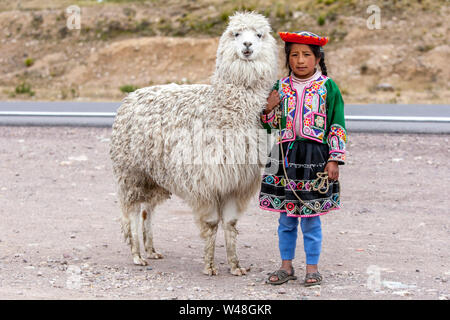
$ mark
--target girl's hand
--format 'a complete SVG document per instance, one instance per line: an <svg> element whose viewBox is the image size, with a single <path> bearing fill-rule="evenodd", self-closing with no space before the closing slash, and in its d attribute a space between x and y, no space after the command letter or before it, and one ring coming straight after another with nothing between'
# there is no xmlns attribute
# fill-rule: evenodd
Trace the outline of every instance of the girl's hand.
<svg viewBox="0 0 450 320"><path fill-rule="evenodd" d="M277 90L273 90L270 94L267 100L267 106L265 110L265 114L267 114L271 112L276 106L278 106L281 101Z"/></svg>
<svg viewBox="0 0 450 320"><path fill-rule="evenodd" d="M333 180L337 181L339 177L339 171L338 162L336 161L329 161L325 167L324 171L328 172L328 176L329 180Z"/></svg>

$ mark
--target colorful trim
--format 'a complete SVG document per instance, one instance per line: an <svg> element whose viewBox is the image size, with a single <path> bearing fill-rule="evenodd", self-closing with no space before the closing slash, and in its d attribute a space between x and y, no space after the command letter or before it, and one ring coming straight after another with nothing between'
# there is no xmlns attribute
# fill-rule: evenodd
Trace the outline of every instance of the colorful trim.
<svg viewBox="0 0 450 320"><path fill-rule="evenodd" d="M313 207L317 207L316 213L312 213L314 211L301 204L298 200L293 201L280 200L284 197L274 197L270 195L266 195L260 198L259 207L264 210L276 212L286 212L288 216L305 217L311 217L320 215L325 214L333 210L341 209L340 202L340 197L339 193L333 194L331 199L327 198L324 198L312 200L304 200L309 205ZM296 214L297 211L300 214Z"/></svg>
<svg viewBox="0 0 450 320"><path fill-rule="evenodd" d="M337 207L335 208L328 210L330 211L315 214L311 215L299 215L289 214L288 212L287 216L292 217L303 218L307 218L319 216L327 214L334 210L338 210L342 207ZM283 213L281 212L286 213L286 210L280 210L263 207L260 204L260 209L262 209L266 211L278 212Z"/></svg>
<svg viewBox="0 0 450 320"><path fill-rule="evenodd" d="M303 200L307 205L303 205L298 199L292 200L286 200L285 195L276 196L271 194L260 192L259 203L260 208L271 211L284 212L291 215L308 216L317 215L315 212L319 213L326 212L335 208L340 208L340 192L331 194L329 197L320 198L308 200ZM264 175L262 178L262 184L267 184L277 188L289 189L289 191L294 190L302 192L310 192L312 180L291 180L289 186L284 176L268 175ZM332 181L330 187L335 183ZM309 209L314 208L315 210Z"/></svg>
<svg viewBox="0 0 450 320"><path fill-rule="evenodd" d="M347 140L347 136L346 131L341 125L337 124L331 125L329 133L327 138L327 142L329 146L329 152L330 154L329 161L337 161L342 164L345 163L346 144Z"/></svg>
<svg viewBox="0 0 450 320"><path fill-rule="evenodd" d="M268 114L266 114L262 113L261 118L264 123L267 123L272 121L275 116L275 111L273 110Z"/></svg>
<svg viewBox="0 0 450 320"><path fill-rule="evenodd" d="M280 135L283 142L293 141L296 137L295 125L297 118L301 116L300 127L299 133L301 137L322 143L326 143L324 141L327 120L326 109L326 102L327 92L325 84L328 79L324 74L307 84L300 95L293 86L291 76L281 79L279 91L285 100L283 113L285 121L285 125Z"/></svg>
<svg viewBox="0 0 450 320"><path fill-rule="evenodd" d="M324 215L330 213L332 211L341 209L339 208L341 207L337 207L335 208L329 210L329 211L321 213L319 213L311 215L301 215L287 214L288 217L306 218L314 217Z"/></svg>
<svg viewBox="0 0 450 320"><path fill-rule="evenodd" d="M335 153L331 153L329 157L328 161L336 161L341 164L344 164L346 159L346 157L344 153L336 152Z"/></svg>
<svg viewBox="0 0 450 320"><path fill-rule="evenodd" d="M314 180L294 180L290 179L290 183L289 183L291 186L289 190L293 190L292 189L300 191L311 191L312 186L311 186ZM265 175L267 176L263 176L262 183L268 184L277 187L284 187L287 185L285 177L281 177L274 175Z"/></svg>
<svg viewBox="0 0 450 320"><path fill-rule="evenodd" d="M327 164L327 160L326 162L320 163L314 164L316 163L306 164L298 164L290 162L289 161L287 167L302 168L306 168L310 169L316 167L323 167ZM269 158L268 162L269 161L278 165L282 164L282 160L278 160L273 158Z"/></svg>

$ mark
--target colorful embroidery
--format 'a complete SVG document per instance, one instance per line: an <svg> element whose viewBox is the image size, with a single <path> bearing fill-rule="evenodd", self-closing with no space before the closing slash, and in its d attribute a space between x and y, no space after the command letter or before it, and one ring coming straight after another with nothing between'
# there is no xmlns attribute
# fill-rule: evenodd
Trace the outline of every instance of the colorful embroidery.
<svg viewBox="0 0 450 320"><path fill-rule="evenodd" d="M303 122L304 126L308 126L307 127L311 126L311 120L308 118L304 119Z"/></svg>
<svg viewBox="0 0 450 320"><path fill-rule="evenodd" d="M297 168L313 168L319 165L324 166L325 164L311 163L297 164L289 162L291 148L297 132L300 131L301 137L311 140L317 139L321 144L328 144L329 154L328 159L322 159L326 162L334 159L341 163L345 161L345 149L347 141L347 134L343 117L343 102L337 87L333 81L325 77L320 77L316 80L308 84L302 92L295 91L291 86L291 79L287 77L279 80L274 88L280 91L283 99L280 110L282 126L278 136L278 142L285 142L289 141L285 157L288 167ZM260 196L260 208L268 211L283 212L292 217L312 217L325 214L340 207L339 182L330 181L330 187L328 195L317 194L312 190L313 185L311 180L286 180L281 172L277 172L277 175L263 175ZM299 173L294 176L300 179L311 179L310 175ZM280 165L282 160L270 158L270 162ZM298 195L302 197L303 202L294 197L292 190L296 191ZM277 128L271 123L263 125L267 128ZM326 103L327 99L335 103L329 107ZM327 121L327 116L332 118L334 122ZM294 128L299 124L301 128ZM329 110L332 114L327 114Z"/></svg>
<svg viewBox="0 0 450 320"><path fill-rule="evenodd" d="M314 164L298 164L290 162L288 163L288 167L300 168L300 167L304 168L308 168L310 169L316 167L324 167L326 164L326 162ZM275 158L270 158L270 162L279 165L283 162L281 160L273 159ZM274 176L274 178L278 179L278 177Z"/></svg>
<svg viewBox="0 0 450 320"><path fill-rule="evenodd" d="M345 162L345 154L347 138L346 130L341 126L337 124L333 124L330 128L329 134L328 135L327 142L329 146L330 158L329 160L332 160L341 162Z"/></svg>
<svg viewBox="0 0 450 320"><path fill-rule="evenodd" d="M284 108L285 127L281 131L281 136L283 141L293 141L295 138L295 130L294 125L296 117L302 117L301 122L303 125L301 132L303 137L318 141L323 143L324 133L325 135L327 117L326 114L326 90L324 84L328 78L323 75L314 81L301 93L296 92L291 85L291 77L286 77L280 80L280 84L279 91L284 100L283 104ZM296 101L298 96L301 101ZM298 102L299 110L296 107ZM276 127L274 123L272 126Z"/></svg>
<svg viewBox="0 0 450 320"><path fill-rule="evenodd" d="M328 161L337 161L341 163L345 163L346 158L345 153L339 153L335 152L337 153L330 153Z"/></svg>
<svg viewBox="0 0 450 320"><path fill-rule="evenodd" d="M294 90L291 84L291 77L286 77L277 82L278 89L283 98L282 108L277 108L276 111L268 115L262 115L261 118L266 128L278 128L279 124L278 121L282 121L282 127L281 132L277 132L277 139L278 143L282 142L294 141L296 137L296 131L295 124L297 120L296 118L300 116L299 122L301 126L299 129L301 137L323 143L327 143L330 149L329 160L337 161L342 164L345 163L345 148L347 140L347 134L345 128L335 122L328 130L327 125L327 88L326 84L329 78L323 75L311 82L301 93ZM334 82L330 82L333 89ZM327 136L324 135L328 132Z"/></svg>
<svg viewBox="0 0 450 320"><path fill-rule="evenodd" d="M326 110L326 91L324 87L327 77L322 75L309 86L304 89L304 102L301 111L302 120L303 125L300 131L302 136L322 143L325 133L326 113L319 114L319 110ZM325 99L321 98L321 95L325 97ZM322 126L316 125L321 123ZM317 118L321 116L321 120ZM319 94L319 89L322 94ZM317 124L316 123L316 119L318 119Z"/></svg>
<svg viewBox="0 0 450 320"><path fill-rule="evenodd" d="M294 210L295 206L294 203L290 202L286 204L286 207L287 211L291 211Z"/></svg>
<svg viewBox="0 0 450 320"><path fill-rule="evenodd" d="M273 175L266 175L268 176L263 176L262 183L273 185L275 187L284 187L288 190L292 190L293 189L296 191L311 191L312 187L311 188L312 183L310 183L314 180L290 180L289 184L287 184L285 179L284 177L280 177Z"/></svg>
<svg viewBox="0 0 450 320"><path fill-rule="evenodd" d="M268 198L264 198L260 200L260 205L264 207L268 207L270 206L270 202Z"/></svg>
<svg viewBox="0 0 450 320"><path fill-rule="evenodd" d="M286 201L283 196L276 197L269 194L265 194L261 193L260 206L262 209L266 209L276 211L286 212L288 216L298 217L313 216L326 213L331 210L340 209L340 197L339 193L332 194L331 198L316 199L310 200L304 200L307 206L304 205L297 200L292 200ZM311 207L315 209L315 211L312 210L308 207Z"/></svg>
<svg viewBox="0 0 450 320"><path fill-rule="evenodd" d="M325 119L326 115L323 115L316 113L313 114L314 120L314 126L321 129L325 129Z"/></svg>

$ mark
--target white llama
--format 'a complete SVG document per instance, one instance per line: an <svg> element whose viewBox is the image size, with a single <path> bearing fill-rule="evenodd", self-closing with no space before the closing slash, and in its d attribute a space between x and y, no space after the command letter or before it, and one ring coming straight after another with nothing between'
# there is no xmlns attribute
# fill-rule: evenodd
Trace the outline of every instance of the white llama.
<svg viewBox="0 0 450 320"><path fill-rule="evenodd" d="M192 209L206 243L204 253L205 267L203 271L209 275L217 274L214 258L215 243L217 228L221 220L224 231L228 261L233 275L243 275L247 269L240 267L236 252L237 221L244 211L250 199L260 188L262 162L244 163L226 163L224 159L247 152L247 147L257 145L257 139L247 133L261 128L259 114L265 107L267 98L277 75L277 47L268 20L263 16L254 12L234 13L220 39L217 53L216 68L209 85L164 85L147 87L137 90L126 97L118 111L113 127L110 153L119 189L118 193L122 212L122 230L126 240L130 243L134 263L140 265L148 264L141 256L139 245L138 227L142 223L144 245L148 258L163 258L154 248L151 227L151 216L156 206L174 194L185 200ZM222 139L196 139L195 135L209 129L230 132L243 143L225 143ZM222 160L217 163L206 163L198 160L202 153L217 152L222 149ZM195 157L194 161L187 161L189 153Z"/></svg>

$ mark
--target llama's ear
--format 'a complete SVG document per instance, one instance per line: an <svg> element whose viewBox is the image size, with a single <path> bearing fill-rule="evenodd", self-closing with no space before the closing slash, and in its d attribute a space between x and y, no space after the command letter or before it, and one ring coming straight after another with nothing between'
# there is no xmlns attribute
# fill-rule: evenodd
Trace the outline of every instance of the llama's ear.
<svg viewBox="0 0 450 320"><path fill-rule="evenodd" d="M216 69L222 63L224 52L224 43L227 42L228 32L227 30L220 38L219 41L218 48L216 54Z"/></svg>

